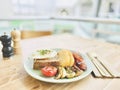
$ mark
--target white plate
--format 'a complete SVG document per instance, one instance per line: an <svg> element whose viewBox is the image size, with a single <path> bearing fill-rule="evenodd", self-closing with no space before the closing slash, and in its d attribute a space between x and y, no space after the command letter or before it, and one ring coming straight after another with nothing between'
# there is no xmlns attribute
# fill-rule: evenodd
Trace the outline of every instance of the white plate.
<svg viewBox="0 0 120 90"><path fill-rule="evenodd" d="M57 80L53 78L55 77L46 77L42 75L41 76L40 70L33 70L33 59L29 58L27 58L24 62L24 67L27 73L34 78L42 81L53 83L66 83L80 80L88 76L92 71L92 67L93 67L91 62L87 57L86 55L82 55L83 59L84 59L87 66L87 70L83 72L80 76L69 79L59 79ZM28 57L30 57L29 55Z"/></svg>

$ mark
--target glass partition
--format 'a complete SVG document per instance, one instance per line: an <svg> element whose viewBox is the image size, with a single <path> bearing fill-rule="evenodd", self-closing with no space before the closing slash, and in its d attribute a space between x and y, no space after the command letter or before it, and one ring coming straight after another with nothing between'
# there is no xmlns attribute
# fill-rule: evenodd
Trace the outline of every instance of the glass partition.
<svg viewBox="0 0 120 90"><path fill-rule="evenodd" d="M95 38L101 40L117 43L120 43L120 25L118 24L111 24L99 23L87 22L79 21L57 20L53 19L55 20L21 20L5 21L0 21L0 34L3 34L5 32L10 33L10 31L11 31L15 28L19 30L39 30L43 31L47 30L48 31L52 31L53 33L54 34L69 33L80 36L86 38Z"/></svg>
<svg viewBox="0 0 120 90"><path fill-rule="evenodd" d="M120 35L120 1L118 0L2 0L0 4L0 13L1 11L0 20L0 32L1 36L4 32L11 33L9 32L15 28L19 30L48 30L53 32L53 34L69 33L80 36L86 38L95 38L101 40L117 43L120 43L119 39ZM43 17L47 17L43 19L42 20ZM6 6L7 4L7 8ZM117 22L116 20L117 18Z"/></svg>

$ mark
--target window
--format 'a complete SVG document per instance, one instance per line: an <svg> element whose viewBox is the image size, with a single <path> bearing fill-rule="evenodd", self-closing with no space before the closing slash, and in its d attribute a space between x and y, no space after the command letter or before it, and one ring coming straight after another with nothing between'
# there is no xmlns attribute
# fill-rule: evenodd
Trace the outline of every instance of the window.
<svg viewBox="0 0 120 90"><path fill-rule="evenodd" d="M55 6L54 8L55 4L55 0L12 0L13 2L12 1L13 5L13 8L14 14L19 15L51 15L53 13Z"/></svg>
<svg viewBox="0 0 120 90"><path fill-rule="evenodd" d="M24 14L22 15L29 14L34 14L35 12L34 13L35 9L35 0L13 0L13 10L15 14Z"/></svg>

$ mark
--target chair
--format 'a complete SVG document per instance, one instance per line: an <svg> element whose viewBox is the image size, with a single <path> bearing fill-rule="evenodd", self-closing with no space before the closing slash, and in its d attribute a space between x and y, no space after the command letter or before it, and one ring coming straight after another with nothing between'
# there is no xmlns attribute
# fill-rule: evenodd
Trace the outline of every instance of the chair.
<svg viewBox="0 0 120 90"><path fill-rule="evenodd" d="M30 31L26 30L21 30L21 39L25 39L38 37L45 36L53 34L52 33L51 31L32 31L28 30Z"/></svg>

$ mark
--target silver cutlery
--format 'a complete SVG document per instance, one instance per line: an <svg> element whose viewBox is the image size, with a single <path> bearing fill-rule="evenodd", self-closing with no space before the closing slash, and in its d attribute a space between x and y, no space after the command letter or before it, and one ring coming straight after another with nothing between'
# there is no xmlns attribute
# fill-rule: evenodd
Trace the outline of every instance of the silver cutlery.
<svg viewBox="0 0 120 90"><path fill-rule="evenodd" d="M119 75L115 73L103 62L101 57L99 57L96 53L92 52L91 53L87 53L87 55L90 59L94 65L95 68L93 69L93 73L95 77L102 78L120 78L120 75Z"/></svg>

